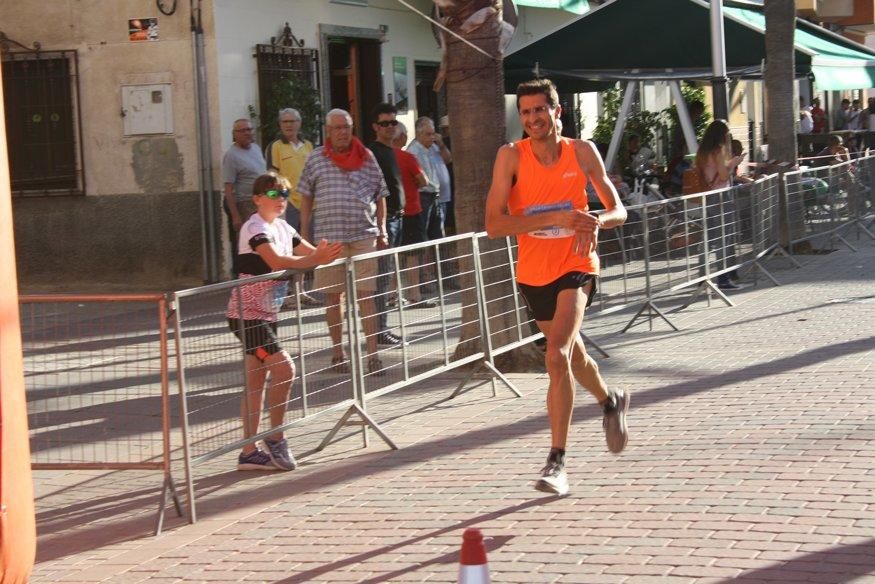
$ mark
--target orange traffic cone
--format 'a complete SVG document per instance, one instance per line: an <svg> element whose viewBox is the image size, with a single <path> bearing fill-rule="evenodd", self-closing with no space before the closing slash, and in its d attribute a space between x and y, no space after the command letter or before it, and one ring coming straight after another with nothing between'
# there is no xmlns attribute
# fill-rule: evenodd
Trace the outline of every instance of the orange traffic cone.
<svg viewBox="0 0 875 584"><path fill-rule="evenodd" d="M490 580L485 547L483 541L483 536L480 530L475 528L467 528L463 535L463 542L460 554L460 564L458 580L458 584L489 584Z"/></svg>

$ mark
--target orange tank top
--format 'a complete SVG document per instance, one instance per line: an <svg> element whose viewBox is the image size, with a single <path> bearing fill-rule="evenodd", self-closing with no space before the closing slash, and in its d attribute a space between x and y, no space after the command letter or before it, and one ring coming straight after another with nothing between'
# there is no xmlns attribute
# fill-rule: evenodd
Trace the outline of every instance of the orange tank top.
<svg viewBox="0 0 875 584"><path fill-rule="evenodd" d="M515 184L512 188L508 202L508 210L511 215L529 215L562 209L577 209L588 210L586 193L587 177L579 165L571 139L561 138L559 161L548 168L543 166L533 154L530 138L514 143L519 152L519 161ZM520 283L536 286L543 286L572 271L599 274L599 260L595 251L585 258L571 252L574 240L573 232L559 227L552 227L518 235L517 279Z"/></svg>

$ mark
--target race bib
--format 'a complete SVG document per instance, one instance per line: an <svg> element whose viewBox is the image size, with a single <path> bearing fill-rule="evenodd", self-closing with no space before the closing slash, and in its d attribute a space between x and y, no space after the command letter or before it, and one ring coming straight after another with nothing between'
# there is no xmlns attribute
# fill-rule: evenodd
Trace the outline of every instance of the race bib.
<svg viewBox="0 0 875 584"><path fill-rule="evenodd" d="M557 226L552 226L528 232L528 235L535 238L546 239L566 238L574 236L573 230ZM530 216L555 211L569 211L573 209L571 201L564 201L545 205L535 205L524 208L523 215Z"/></svg>

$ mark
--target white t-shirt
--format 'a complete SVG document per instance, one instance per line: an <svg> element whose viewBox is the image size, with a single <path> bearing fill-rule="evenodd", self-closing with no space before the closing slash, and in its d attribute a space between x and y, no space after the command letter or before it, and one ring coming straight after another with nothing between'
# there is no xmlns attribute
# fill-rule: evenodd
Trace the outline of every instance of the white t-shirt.
<svg viewBox="0 0 875 584"><path fill-rule="evenodd" d="M269 223L258 213L254 213L241 227L239 238L239 250L238 265L241 279L267 274L273 271L255 250L260 245L269 242L280 256L292 256L294 248L301 243L302 239L295 229L282 218L277 218ZM283 300L288 293L288 281L268 280L240 286L243 319L250 320L276 321ZM227 318L240 318L240 304L236 292L232 291L226 312Z"/></svg>

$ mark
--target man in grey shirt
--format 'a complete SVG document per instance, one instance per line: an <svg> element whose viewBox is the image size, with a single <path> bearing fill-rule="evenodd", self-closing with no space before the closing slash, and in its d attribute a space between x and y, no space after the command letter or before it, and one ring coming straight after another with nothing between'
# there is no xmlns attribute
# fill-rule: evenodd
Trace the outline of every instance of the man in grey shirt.
<svg viewBox="0 0 875 584"><path fill-rule="evenodd" d="M229 235L231 244L231 257L232 275L235 280L238 276L238 240L240 228L255 210L252 200L252 189L254 180L260 175L266 173L266 163L261 150L254 142L253 127L249 119L237 119L233 125L233 143L223 157L222 170L224 189L224 202L223 207L228 218Z"/></svg>

